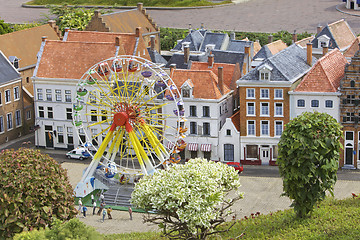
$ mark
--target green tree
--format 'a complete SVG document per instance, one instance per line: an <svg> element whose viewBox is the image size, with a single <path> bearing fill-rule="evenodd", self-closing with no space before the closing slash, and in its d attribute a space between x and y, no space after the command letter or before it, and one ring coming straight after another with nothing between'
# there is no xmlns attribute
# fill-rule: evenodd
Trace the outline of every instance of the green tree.
<svg viewBox="0 0 360 240"><path fill-rule="evenodd" d="M137 183L132 194L131 202L139 208L142 208L149 212L156 211L156 215L150 214L144 218L145 222L149 222L157 224L162 230L164 235L170 238L177 239L204 239L209 235L228 230L232 225L225 230L218 230L217 227L221 225L226 221L226 217L232 214L230 208L236 200L242 198L242 194L237 191L240 186L238 173L233 168L221 163L209 162L205 159L192 159L184 165L180 164L171 167L166 170L160 171L151 176L146 176ZM235 194L230 197L229 192L235 190Z"/></svg>
<svg viewBox="0 0 360 240"><path fill-rule="evenodd" d="M0 19L0 35L3 34L9 33L14 31L11 28L10 24L3 22L5 21Z"/></svg>
<svg viewBox="0 0 360 240"><path fill-rule="evenodd" d="M12 150L3 150L0 155L0 239L11 237L16 233L22 232L24 230L29 230L43 228L51 223L55 218L63 221L73 218L77 212L74 206L73 190L68 180L67 173L56 161L47 155L41 154L39 150L22 148L16 151Z"/></svg>
<svg viewBox="0 0 360 240"><path fill-rule="evenodd" d="M327 190L333 195L333 188L336 182L339 156L340 149L342 148L340 141L342 134L341 128L335 119L326 113L311 112L306 112L292 120L287 124L279 142L279 153L277 161L281 175L283 179L283 185L284 195L293 200L292 206L298 217L304 217L313 210L315 204L325 198Z"/></svg>

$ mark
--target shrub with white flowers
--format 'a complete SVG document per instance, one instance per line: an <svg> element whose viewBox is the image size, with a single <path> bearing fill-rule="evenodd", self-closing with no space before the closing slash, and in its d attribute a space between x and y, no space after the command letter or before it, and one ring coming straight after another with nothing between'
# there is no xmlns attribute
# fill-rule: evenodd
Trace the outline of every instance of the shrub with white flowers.
<svg viewBox="0 0 360 240"><path fill-rule="evenodd" d="M238 192L240 185L238 172L233 168L219 162L218 163L198 158L189 160L185 165L177 164L165 170L158 171L151 176L146 176L137 183L132 194L131 203L137 207L144 209L148 212L156 212L156 214L149 214L144 218L145 222L151 222L157 224L162 229L164 234L170 238L183 239L204 239L209 235L220 232L215 229L226 221L226 217L232 214L231 207L235 201L242 198L242 193ZM230 197L229 192L235 193Z"/></svg>

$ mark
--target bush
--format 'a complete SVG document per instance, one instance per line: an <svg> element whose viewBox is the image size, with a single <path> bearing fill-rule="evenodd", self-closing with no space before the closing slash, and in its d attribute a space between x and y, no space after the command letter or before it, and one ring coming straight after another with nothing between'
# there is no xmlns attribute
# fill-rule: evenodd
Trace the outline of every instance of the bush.
<svg viewBox="0 0 360 240"><path fill-rule="evenodd" d="M339 153L342 146L339 140L342 135L341 128L335 119L326 113L311 112L306 112L292 120L287 124L279 142L279 153L277 161L281 175L283 179L283 185L284 195L294 200L292 204L296 213L299 217L303 217L312 211L316 203L324 199L326 190L333 194L333 188L337 179L337 171L338 167Z"/></svg>
<svg viewBox="0 0 360 240"><path fill-rule="evenodd" d="M226 221L225 218L231 213L230 208L236 200L240 199L242 195L238 194L233 198L229 198L228 193L233 190L237 190L240 186L238 173L232 168L222 163L209 162L204 159L192 159L184 165L179 164L162 171L157 172L152 176L146 176L137 183L132 194L131 202L139 208L143 208L147 211L154 211L158 214L155 216L148 215L144 221L157 224L162 229L164 234L170 238L183 239L204 239L209 235L216 233L216 228Z"/></svg>
<svg viewBox="0 0 360 240"><path fill-rule="evenodd" d="M92 240L103 239L100 233L99 233L92 227L88 226L80 221L76 217L67 222L63 223L59 220L55 220L51 229L48 228L40 230L39 231L35 230L28 232L24 232L20 234L15 235L14 240L40 240L44 239L61 240L73 239L82 240Z"/></svg>
<svg viewBox="0 0 360 240"><path fill-rule="evenodd" d="M12 150L3 150L0 155L0 238L6 238L11 236L24 230L29 230L43 228L48 225L56 218L62 220L67 220L73 218L77 212L74 207L73 190L68 180L67 173L55 160L37 150L22 148L16 151Z"/></svg>
<svg viewBox="0 0 360 240"><path fill-rule="evenodd" d="M0 19L0 35L3 34L9 33L14 31L11 28L10 24L3 22L5 21Z"/></svg>

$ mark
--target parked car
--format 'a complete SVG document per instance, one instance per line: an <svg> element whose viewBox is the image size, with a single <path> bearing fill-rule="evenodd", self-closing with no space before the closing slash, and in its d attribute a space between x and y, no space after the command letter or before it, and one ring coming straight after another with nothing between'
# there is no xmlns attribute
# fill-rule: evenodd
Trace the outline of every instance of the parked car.
<svg viewBox="0 0 360 240"><path fill-rule="evenodd" d="M243 165L241 163L237 162L226 162L227 165L231 167L234 167L236 171L237 169L240 174L243 170Z"/></svg>
<svg viewBox="0 0 360 240"><path fill-rule="evenodd" d="M72 159L70 158L77 159L78 159L82 161L83 160L90 157L90 154L86 148L85 148L80 147L76 148L67 153L66 154L67 158Z"/></svg>

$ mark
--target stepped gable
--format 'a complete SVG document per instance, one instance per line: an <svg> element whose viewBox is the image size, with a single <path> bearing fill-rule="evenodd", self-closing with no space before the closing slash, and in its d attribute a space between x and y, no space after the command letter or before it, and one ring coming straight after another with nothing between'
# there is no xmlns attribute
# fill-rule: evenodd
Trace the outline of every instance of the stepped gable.
<svg viewBox="0 0 360 240"><path fill-rule="evenodd" d="M334 49L318 60L316 63L305 76L299 85L295 88L294 92L337 92L340 85L340 81L344 76L344 70L347 63L348 63L345 58L338 49Z"/></svg>

